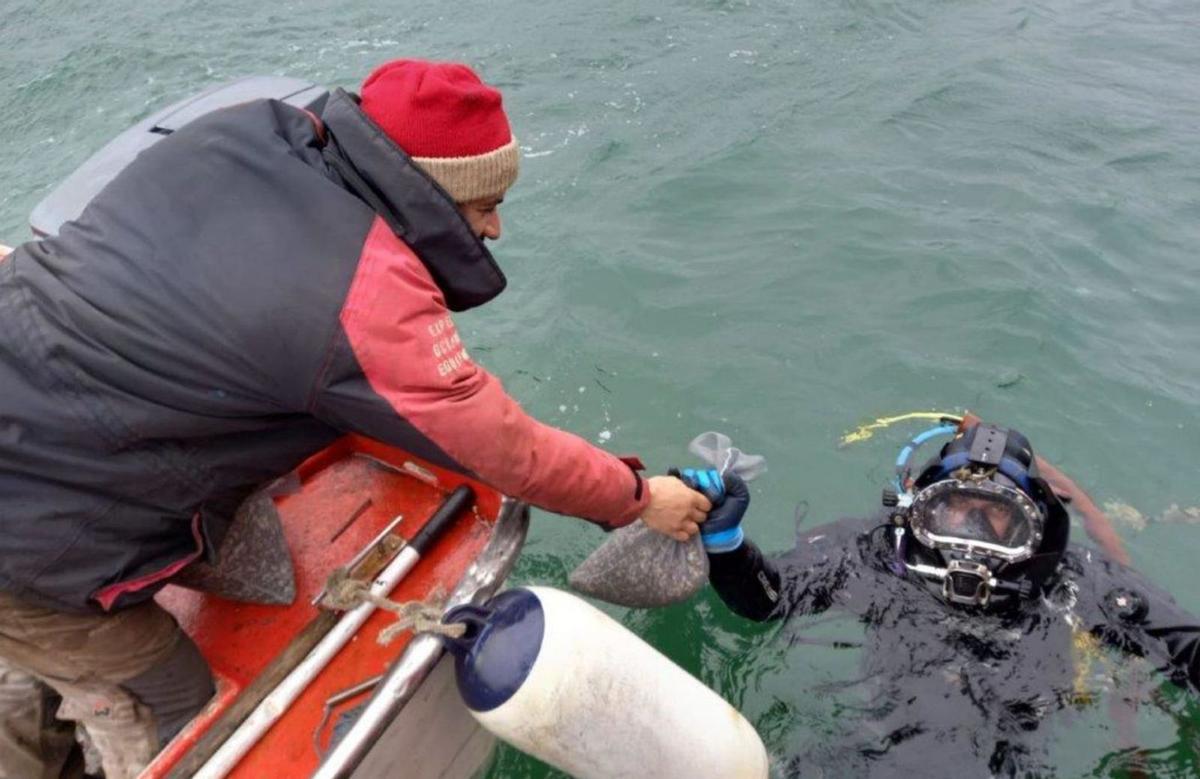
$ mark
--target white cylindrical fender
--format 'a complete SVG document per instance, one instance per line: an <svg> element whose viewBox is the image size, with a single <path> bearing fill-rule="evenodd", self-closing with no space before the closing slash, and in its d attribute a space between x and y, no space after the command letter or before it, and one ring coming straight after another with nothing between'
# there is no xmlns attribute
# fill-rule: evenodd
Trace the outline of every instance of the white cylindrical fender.
<svg viewBox="0 0 1200 779"><path fill-rule="evenodd" d="M470 711L485 728L519 749L581 779L766 779L769 771L766 750L753 726L730 704L606 614L576 596L550 588L534 587L505 591L482 608L460 607L447 614L447 620L468 623L467 637L447 642L455 657L459 689Z"/></svg>

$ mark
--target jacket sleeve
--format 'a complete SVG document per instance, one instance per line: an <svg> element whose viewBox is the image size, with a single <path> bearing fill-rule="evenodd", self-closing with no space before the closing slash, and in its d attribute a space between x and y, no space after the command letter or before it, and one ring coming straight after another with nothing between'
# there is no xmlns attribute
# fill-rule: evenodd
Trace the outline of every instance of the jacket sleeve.
<svg viewBox="0 0 1200 779"><path fill-rule="evenodd" d="M541 423L526 414L493 376L473 362L461 340L438 287L418 257L378 218L369 234L340 317L342 350L336 336L326 365L314 386L310 411L336 428L356 432L424 455L470 473L504 493L550 511L577 516L612 527L628 524L640 515L649 501L649 491L635 471L619 459L576 436Z"/></svg>

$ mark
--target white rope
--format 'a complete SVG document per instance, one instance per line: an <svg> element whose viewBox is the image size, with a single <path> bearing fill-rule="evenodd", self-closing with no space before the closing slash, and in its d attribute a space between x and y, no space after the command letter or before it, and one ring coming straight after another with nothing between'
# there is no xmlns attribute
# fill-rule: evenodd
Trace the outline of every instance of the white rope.
<svg viewBox="0 0 1200 779"><path fill-rule="evenodd" d="M444 590L438 585L424 601L413 601L401 603L372 593L369 584L350 577L346 569L338 567L329 578L326 595L321 604L329 608L339 610L347 610L366 602L396 615L396 622L380 631L377 640L381 645L388 645L402 632L410 630L415 634L426 633L455 638L461 637L466 632L466 625L459 623L443 624L442 619L446 597Z"/></svg>

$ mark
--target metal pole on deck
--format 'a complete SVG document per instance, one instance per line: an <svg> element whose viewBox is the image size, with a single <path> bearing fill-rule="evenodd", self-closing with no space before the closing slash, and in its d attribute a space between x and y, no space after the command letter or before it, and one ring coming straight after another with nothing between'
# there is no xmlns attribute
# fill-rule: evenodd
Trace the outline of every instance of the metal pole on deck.
<svg viewBox="0 0 1200 779"><path fill-rule="evenodd" d="M257 706L194 775L195 779L223 779L283 714L375 611L375 604L364 602L343 615L320 641ZM421 556L454 521L460 513L474 504L475 496L470 486L462 485L450 494L408 544L371 584L371 594L386 597L417 563Z"/></svg>
<svg viewBox="0 0 1200 779"><path fill-rule="evenodd" d="M413 638L404 652L381 681L363 711L349 731L333 749L313 775L311 779L348 779L367 755L429 674L444 652L444 646L440 638L430 635L421 635ZM491 539L449 598L446 608L469 603L479 606L491 598L507 578L518 556L528 529L528 505L505 499Z"/></svg>

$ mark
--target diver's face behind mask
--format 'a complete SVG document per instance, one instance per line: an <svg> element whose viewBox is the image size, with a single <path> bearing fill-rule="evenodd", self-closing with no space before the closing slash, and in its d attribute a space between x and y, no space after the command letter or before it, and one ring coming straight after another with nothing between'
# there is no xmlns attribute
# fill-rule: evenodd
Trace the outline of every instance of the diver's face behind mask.
<svg viewBox="0 0 1200 779"><path fill-rule="evenodd" d="M1043 519L1038 508L1022 491L993 481L947 479L928 486L915 496L910 513L911 528L918 541L929 548L947 552L956 552L970 556L993 557L1005 562L1018 562L1031 557L1041 539Z"/></svg>

